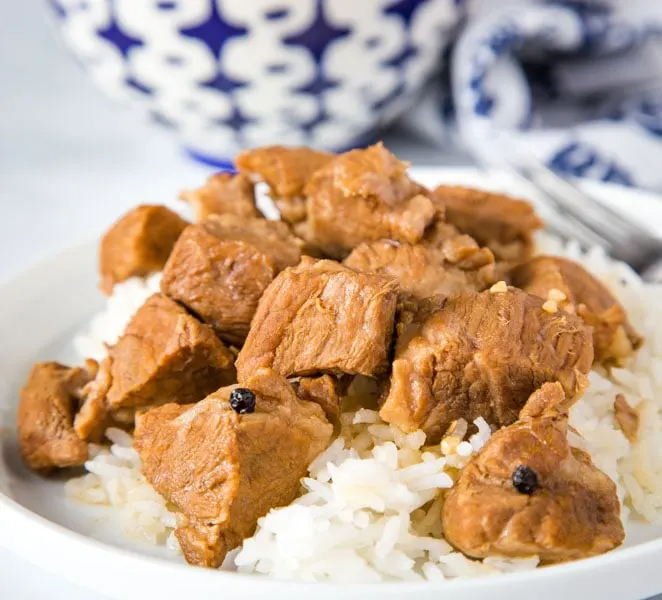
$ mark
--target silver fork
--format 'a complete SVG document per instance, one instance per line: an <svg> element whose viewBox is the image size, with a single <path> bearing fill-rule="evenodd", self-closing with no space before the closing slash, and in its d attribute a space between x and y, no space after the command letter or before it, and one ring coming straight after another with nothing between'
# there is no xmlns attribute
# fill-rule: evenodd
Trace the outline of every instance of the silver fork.
<svg viewBox="0 0 662 600"><path fill-rule="evenodd" d="M550 209L560 218L555 223L548 223L548 227L555 233L567 239L574 238L584 245L600 245L614 258L630 265L645 281L662 282L662 240L647 229L632 220L608 207L593 196L570 181L558 175L537 159L530 157L520 157L517 165L510 161L507 168L513 175L535 187L547 201Z"/></svg>

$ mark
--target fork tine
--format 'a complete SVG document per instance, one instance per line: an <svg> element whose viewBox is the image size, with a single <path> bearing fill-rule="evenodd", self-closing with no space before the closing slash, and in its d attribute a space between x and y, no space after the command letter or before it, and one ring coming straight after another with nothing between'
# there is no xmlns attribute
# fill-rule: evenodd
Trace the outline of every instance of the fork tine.
<svg viewBox="0 0 662 600"><path fill-rule="evenodd" d="M518 168L511 164L504 164L500 168L506 171L516 179L520 180L535 188L539 192L543 194L548 202L548 206L555 217L554 221L546 219L546 226L556 234L567 239L575 239L587 246L611 246L610 240L606 240L593 230L585 225L582 220L575 215L574 211L569 210L564 203L559 202L555 195L551 195L547 190L542 188L525 170Z"/></svg>
<svg viewBox="0 0 662 600"><path fill-rule="evenodd" d="M620 246L623 242L622 235L623 227L617 227L611 215L606 215L602 217L598 214L599 210L594 210L594 202L583 193L570 184L564 185L559 185L558 180L551 176L539 166L529 166L520 167L520 171L523 176L544 193L554 204L557 209L587 224L588 228L594 231L610 246Z"/></svg>
<svg viewBox="0 0 662 600"><path fill-rule="evenodd" d="M646 268L653 257L662 255L662 241L637 224L615 212L570 182L558 176L545 166L539 164L535 167L535 161L528 159L529 164L533 163L534 167L528 167L510 165L513 171L544 194L557 211L567 218L571 218L582 231L581 239L594 243L596 235L599 239L598 244L604 247L614 258L625 261L638 271Z"/></svg>
<svg viewBox="0 0 662 600"><path fill-rule="evenodd" d="M536 159L529 157L525 160L532 171L532 178L543 191L565 207L570 212L613 245L631 244L633 236L637 239L638 244L647 244L654 247L659 247L660 243L648 230L602 203L589 193L581 189L572 182L558 175L545 165Z"/></svg>
<svg viewBox="0 0 662 600"><path fill-rule="evenodd" d="M544 165L529 157L524 163L530 166L518 166L510 164L511 171L543 193L554 208L556 213L561 213L564 219L570 220L581 234L577 239L593 244L597 243L605 248L613 258L626 262L638 272L643 273L662 256L662 240L643 227L606 206L571 182L557 175Z"/></svg>
<svg viewBox="0 0 662 600"><path fill-rule="evenodd" d="M572 216L566 213L554 209L555 220L547 219L545 221L546 228L555 234L567 240L575 240L580 241L581 245L587 247L596 246L605 247L605 240Z"/></svg>

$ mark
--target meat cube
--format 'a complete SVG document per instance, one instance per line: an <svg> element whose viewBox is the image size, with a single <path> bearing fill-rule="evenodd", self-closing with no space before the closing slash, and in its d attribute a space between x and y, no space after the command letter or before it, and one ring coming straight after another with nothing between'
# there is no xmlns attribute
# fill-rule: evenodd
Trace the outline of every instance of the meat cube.
<svg viewBox="0 0 662 600"><path fill-rule="evenodd" d="M431 248L439 248L448 240L463 235L456 227L445 220L445 208L443 204L436 200L434 196L431 196L436 212L431 223L427 227L423 238L420 243Z"/></svg>
<svg viewBox="0 0 662 600"><path fill-rule="evenodd" d="M624 308L604 285L578 264L570 260L558 257L546 256L538 256L511 271L510 277L512 284L530 293L555 303L560 309L577 314L589 325L593 327L595 361L607 365L619 364L641 346L643 340L636 332L629 322Z"/></svg>
<svg viewBox="0 0 662 600"><path fill-rule="evenodd" d="M76 396L80 387L89 380L89 375L84 369L67 367L55 362L47 362L34 365L27 382L21 393L18 411L18 432L20 452L25 464L34 471L46 473L54 468L61 468L82 465L88 458L87 444L78 437L73 428L73 418L78 405Z"/></svg>
<svg viewBox="0 0 662 600"><path fill-rule="evenodd" d="M333 158L332 154L317 151L304 147L293 147L271 146L246 151L240 154L235 160L237 168L242 174L246 174L255 180L266 182L270 189L270 195L280 212L283 220L289 223L297 223L306 220L306 203L304 193L304 188L315 171L321 168Z"/></svg>
<svg viewBox="0 0 662 600"><path fill-rule="evenodd" d="M313 246L320 248L326 255L336 258L343 258L355 247L364 242L375 241L382 238L415 244L423 238L426 227L433 221L436 211L432 202L426 195L426 190L409 179L406 173L408 165L400 161L380 144L364 150L354 150L338 156L315 173L305 189L307 200L307 221L305 225L296 229L297 233Z"/></svg>
<svg viewBox="0 0 662 600"><path fill-rule="evenodd" d="M446 221L460 231L473 237L479 245L488 247L494 254L497 261L512 264L523 262L531 256L533 249L533 233L544 225L528 202L511 198L504 195L486 192L481 190L452 186L438 186L433 193L434 200L445 205Z"/></svg>
<svg viewBox="0 0 662 600"><path fill-rule="evenodd" d="M336 378L328 375L322 375L318 377L304 377L290 381L293 385L297 395L300 399L317 403L323 410L329 422L335 425L339 425L340 421L341 396L339 390L340 384Z"/></svg>
<svg viewBox="0 0 662 600"><path fill-rule="evenodd" d="M163 206L142 205L132 210L115 223L103 237L100 246L100 259L101 289L106 294L110 294L115 284L122 282L132 277L144 277L163 268L175 243L188 223L176 214Z"/></svg>
<svg viewBox="0 0 662 600"><path fill-rule="evenodd" d="M227 553L253 534L258 519L271 509L291 503L300 494L300 478L306 474L308 465L330 444L333 429L317 404L299 400L287 380L269 370L260 370L243 384L242 394L254 397L254 410L242 413L232 409L231 402L237 393L237 386L225 387L193 406L168 405L151 410L138 417L135 434L135 446L142 460L143 472L156 491L176 508L179 525L175 533L187 561L197 566L218 567Z"/></svg>
<svg viewBox="0 0 662 600"><path fill-rule="evenodd" d="M225 214L188 227L178 241L164 270L161 285L162 292L183 304L213 328L219 337L232 344L241 345L245 339L260 298L279 270L299 262L301 254L301 245L298 239L292 236L284 223L259 219L248 219Z"/></svg>
<svg viewBox="0 0 662 600"><path fill-rule="evenodd" d="M95 380L86 389L85 401L74 422L76 432L84 440L99 441L108 425L131 426L138 410L173 402L185 404L199 401L222 386L234 381L233 355L215 335L210 327L199 322L174 301L161 294L154 294L135 314L125 331L102 364Z"/></svg>
<svg viewBox="0 0 662 600"><path fill-rule="evenodd" d="M457 294L431 304L418 316L403 324L399 332L389 389L380 412L382 418L408 432L421 429L426 432L429 442L437 442L453 421L463 418L470 422L481 416L494 426L501 427L513 423L530 394L544 383L559 381L569 397L574 398L586 387L593 358L591 329L577 316L560 311L553 313L544 310L542 299L504 285L505 291L498 291L496 286L485 292Z"/></svg>
<svg viewBox="0 0 662 600"><path fill-rule="evenodd" d="M221 172L211 176L201 188L195 190L182 192L179 197L193 206L196 212L197 220L201 221L213 215L226 214L231 214L250 219L263 217L255 204L254 185L246 175L236 175L226 172Z"/></svg>
<svg viewBox="0 0 662 600"><path fill-rule="evenodd" d="M524 408L520 420L494 434L479 453L467 465L446 498L442 513L444 535L450 543L467 555L478 558L493 556L518 557L538 556L543 563L558 563L601 554L621 544L624 538L616 487L609 477L593 465L587 453L568 445L567 403L561 384L548 383L535 393Z"/></svg>
<svg viewBox="0 0 662 600"><path fill-rule="evenodd" d="M432 202L426 195L426 190L409 179L406 174L407 164L398 160L380 144L364 150L354 150L336 157L302 148L271 147L250 151L239 156L236 162L240 171L260 178L268 183L275 202L281 211L282 218L293 225L294 232L308 243L310 251L342 259L353 248L362 242L386 238L415 243L422 239L426 226L430 224L436 212Z"/></svg>
<svg viewBox="0 0 662 600"><path fill-rule="evenodd" d="M447 295L462 291L480 291L496 282L493 254L488 250L479 248L468 236L458 236L453 243L450 239L440 248L430 248L423 245L414 245L384 240L359 245L344 261L345 265L362 272L375 273L391 277L397 281L401 290L417 299L425 298L436 295Z"/></svg>
<svg viewBox="0 0 662 600"><path fill-rule="evenodd" d="M270 367L286 377L313 375L320 373L377 375L385 372L388 367L388 352L392 334L397 295L397 285L392 280L373 274L359 273L335 262L326 260L316 261L305 256L298 266L287 269L277 276L261 298L245 344L237 359L236 365L240 382L244 381L262 367Z"/></svg>
<svg viewBox="0 0 662 600"><path fill-rule="evenodd" d="M203 225L209 232L224 240L241 241L252 245L271 260L278 273L287 267L297 265L301 258L302 241L292 234L288 226L284 222L261 219L249 219L241 218L235 215L226 214L213 216L206 220Z"/></svg>

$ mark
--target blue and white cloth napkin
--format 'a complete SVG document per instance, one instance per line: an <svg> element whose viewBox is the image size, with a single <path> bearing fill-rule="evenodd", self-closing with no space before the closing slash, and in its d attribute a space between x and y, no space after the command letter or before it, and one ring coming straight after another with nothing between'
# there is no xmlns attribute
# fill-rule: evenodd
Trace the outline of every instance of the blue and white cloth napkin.
<svg viewBox="0 0 662 600"><path fill-rule="evenodd" d="M614 0L602 2L483 0L482 6L469 5L468 25L460 34L450 58L450 81L434 81L423 97L418 109L406 117L406 125L439 144L454 143L456 135L481 163L497 166L505 159L516 162L518 156L531 155L563 174L662 190L662 0Z"/></svg>

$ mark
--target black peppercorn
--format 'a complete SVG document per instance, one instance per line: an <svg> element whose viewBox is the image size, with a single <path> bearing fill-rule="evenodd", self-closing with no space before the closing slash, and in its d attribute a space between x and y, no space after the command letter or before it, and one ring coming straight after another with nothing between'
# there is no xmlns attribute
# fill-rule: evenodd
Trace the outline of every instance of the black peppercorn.
<svg viewBox="0 0 662 600"><path fill-rule="evenodd" d="M246 414L255 412L256 400L255 394L250 390L246 388L236 388L231 392L229 401L231 408L239 414Z"/></svg>
<svg viewBox="0 0 662 600"><path fill-rule="evenodd" d="M528 466L520 465L512 474L512 484L520 493L529 495L533 493L538 486L538 478L536 472Z"/></svg>

